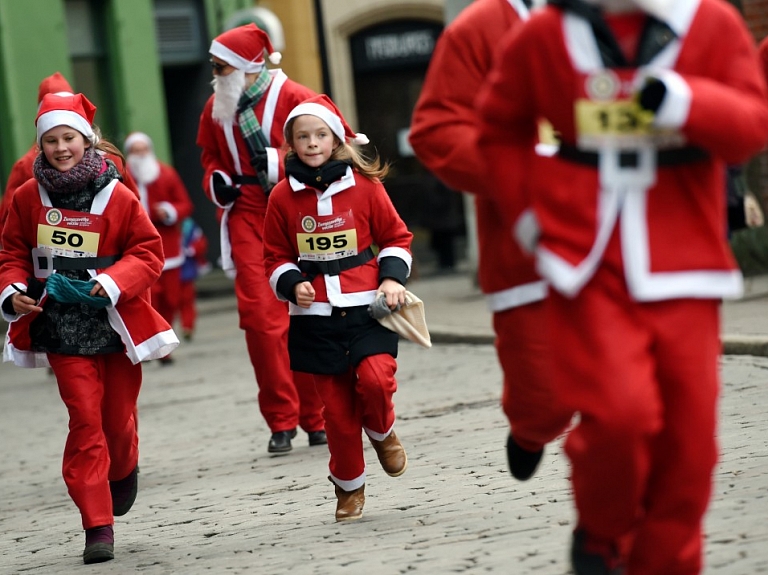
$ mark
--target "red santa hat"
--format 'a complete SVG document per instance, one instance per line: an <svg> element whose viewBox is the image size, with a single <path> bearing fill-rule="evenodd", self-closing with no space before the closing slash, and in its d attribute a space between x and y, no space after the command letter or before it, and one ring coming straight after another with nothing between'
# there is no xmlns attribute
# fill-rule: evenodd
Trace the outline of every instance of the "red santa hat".
<svg viewBox="0 0 768 575"><path fill-rule="evenodd" d="M336 105L332 102L328 96L324 94L320 94L304 101L295 107L289 114L284 126L284 136L289 140L289 134L285 133L289 122L294 118L303 115L312 115L317 117L324 121L331 129L334 134L342 141L346 141L353 144L364 145L369 143L368 137L364 134L354 132L348 125Z"/></svg>
<svg viewBox="0 0 768 575"><path fill-rule="evenodd" d="M136 131L129 134L126 138L124 142L123 149L126 154L130 153L130 150L133 145L137 143L145 143L151 150L153 147L153 143L150 137L145 133Z"/></svg>
<svg viewBox="0 0 768 575"><path fill-rule="evenodd" d="M268 35L254 24L250 24L241 26L225 31L212 41L209 53L219 58L233 67L246 73L253 73L258 72L264 67L264 52L268 52L270 63L279 64L281 60L281 53L274 50Z"/></svg>
<svg viewBox="0 0 768 575"><path fill-rule="evenodd" d="M46 94L42 99L35 122L37 130L37 141L39 146L44 134L52 128L63 125L71 127L82 133L92 144L96 144L98 140L93 130L92 125L96 110L95 106L81 93L72 95Z"/></svg>
<svg viewBox="0 0 768 575"><path fill-rule="evenodd" d="M51 93L64 93L65 95L69 95L73 94L73 89L69 83L59 71L43 79L39 85L37 102L39 105L45 95Z"/></svg>

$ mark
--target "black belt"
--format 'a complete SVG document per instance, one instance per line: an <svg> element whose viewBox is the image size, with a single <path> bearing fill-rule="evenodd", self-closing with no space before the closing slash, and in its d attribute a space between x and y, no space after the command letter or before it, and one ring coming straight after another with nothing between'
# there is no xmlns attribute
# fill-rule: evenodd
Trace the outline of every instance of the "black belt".
<svg viewBox="0 0 768 575"><path fill-rule="evenodd" d="M300 260L298 264L300 271L313 277L319 274L338 275L344 271L363 265L375 257L373 250L369 247L356 255L329 261L312 261Z"/></svg>
<svg viewBox="0 0 768 575"><path fill-rule="evenodd" d="M69 270L103 269L109 267L121 258L117 256L87 257L72 257L52 256L52 268L60 271ZM49 258L38 256L38 269L47 271Z"/></svg>
<svg viewBox="0 0 768 575"><path fill-rule="evenodd" d="M702 161L709 158L709 154L703 149L697 147L690 146L679 148L657 150L657 166L673 166ZM561 143L557 155L562 159L578 163L597 167L599 163L599 154L595 152L582 150L572 145ZM637 167L639 163L639 152L629 150L619 152L619 166L627 168Z"/></svg>
<svg viewBox="0 0 768 575"><path fill-rule="evenodd" d="M232 182L237 185L261 185L261 182L258 176L252 175L236 175L231 175Z"/></svg>

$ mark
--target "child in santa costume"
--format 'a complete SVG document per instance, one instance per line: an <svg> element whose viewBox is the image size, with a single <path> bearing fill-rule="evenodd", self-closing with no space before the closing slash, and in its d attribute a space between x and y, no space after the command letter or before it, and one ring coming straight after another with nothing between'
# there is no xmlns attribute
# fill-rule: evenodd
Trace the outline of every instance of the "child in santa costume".
<svg viewBox="0 0 768 575"><path fill-rule="evenodd" d="M182 245L181 222L193 212L193 206L186 188L179 175L173 167L156 159L151 138L143 132L133 132L126 138L123 148L125 152L128 168L137 184L141 202L161 236L163 244L164 261L163 270L159 280L152 286L151 297L152 305L171 326L180 306L181 279L181 268L185 258ZM165 356L160 362L167 363L171 362L171 356Z"/></svg>
<svg viewBox="0 0 768 575"><path fill-rule="evenodd" d="M720 299L740 295L743 281L724 235L724 166L742 162L761 149L768 138L768 101L753 39L733 7L718 0L558 0L506 37L479 104L482 121L480 145L495 179L494 198L512 223L519 242L536 255L538 269L553 288L549 314L557 398L581 416L566 442L578 519L572 545L572 563L576 574L691 575L700 572L702 563L702 522L710 497L716 452ZM549 159L531 153L539 119L549 120L561 139L558 154ZM531 170L517 171L521 162L530 164Z"/></svg>
<svg viewBox="0 0 768 575"><path fill-rule="evenodd" d="M197 300L196 280L211 271L211 265L207 258L208 246L208 240L202 229L192 218L188 217L182 223L182 246L184 254L184 262L181 268L181 286L179 300L179 317L183 338L187 341L191 341L195 330L197 315L196 298Z"/></svg>
<svg viewBox="0 0 768 575"><path fill-rule="evenodd" d="M34 177L33 170L33 164L40 150L36 141L25 154L15 162L11 169L0 204L0 233L7 217L13 194L20 185ZM54 93L73 94L73 89L66 79L59 71L44 78L39 85L37 102L39 106L45 94ZM118 169L123 182L138 195L138 190L124 163L122 155L116 147L108 146L99 152L114 163Z"/></svg>
<svg viewBox="0 0 768 575"><path fill-rule="evenodd" d="M479 123L474 103L477 92L490 71L495 51L502 37L528 19L530 4L521 0L475 0L443 32L435 48L419 99L414 110L409 139L418 159L450 187L472 193L475 197L479 254L479 282L493 316L497 353L503 372L502 406L510 425L506 446L510 471L516 479L527 480L533 475L542 456L544 446L565 430L571 419L570 411L561 409L554 396L549 371L551 352L543 318L545 310L546 283L535 271L533 259L517 246L489 196L491 185L487 180L486 159L477 146Z"/></svg>
<svg viewBox="0 0 768 575"><path fill-rule="evenodd" d="M207 102L200 118L197 143L202 149L201 159L204 170L203 187L209 198L224 211L221 220L221 267L229 274L235 273L235 289L241 328L245 331L246 344L259 388L259 407L272 433L267 446L270 453L283 454L290 451L299 425L307 432L310 446L325 444L322 404L310 376L290 371L287 349L288 315L285 303L277 301L272 294L264 271L262 234L268 194L272 186L283 177L282 159L284 155L282 128L290 111L302 101L314 95L313 91L291 80L280 70L268 70L265 65L264 51L268 52L271 63L278 64L282 55L274 51L267 35L253 23L228 30L214 39L210 48L214 79L214 94Z"/></svg>
<svg viewBox="0 0 768 575"><path fill-rule="evenodd" d="M367 144L367 137L352 132L334 104L324 94L305 101L290 112L285 123L285 138L292 151L284 163L288 178L277 184L270 197L265 224L265 263L270 285L279 299L290 302L289 349L292 369L313 374L323 404L330 455L330 478L337 496L336 521L356 520L362 517L366 476L362 432L368 436L386 473L394 478L405 472L407 455L393 429L395 416L392 398L397 386L395 378L398 335L382 326L368 314L368 306L382 293L390 310L405 302L405 284L411 268L410 244L412 236L394 208L381 181L388 168L365 158L351 144Z"/></svg>
<svg viewBox="0 0 768 575"><path fill-rule="evenodd" d="M134 193L121 183L115 165L96 151L106 147L92 123L96 108L81 94L65 96L49 94L44 97L36 120L38 146L42 149L34 164L35 179L27 181L15 192L2 238L4 248L0 252L0 304L4 318L10 323L3 359L24 367L50 366L55 374L61 396L69 412L69 432L63 457L63 475L70 495L80 511L86 535L84 563L94 563L113 559L113 517L123 515L132 507L137 490L138 437L133 419L142 378L140 361L166 356L179 343L174 332L149 304L149 289L160 275L163 260L161 240Z"/></svg>

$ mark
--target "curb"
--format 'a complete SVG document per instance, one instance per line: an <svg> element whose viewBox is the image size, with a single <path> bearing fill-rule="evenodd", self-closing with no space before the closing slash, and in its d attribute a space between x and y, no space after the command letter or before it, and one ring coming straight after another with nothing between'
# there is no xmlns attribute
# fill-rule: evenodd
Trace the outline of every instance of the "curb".
<svg viewBox="0 0 768 575"><path fill-rule="evenodd" d="M447 326L429 326L432 344L495 345L495 334L488 332L461 330ZM768 337L764 336L732 335L726 334L722 336L723 355L748 355L764 357L768 357ZM236 310L238 306L233 292L226 294L222 293L217 297L211 297L198 300L198 313L202 315ZM226 295L231 297L221 297Z"/></svg>

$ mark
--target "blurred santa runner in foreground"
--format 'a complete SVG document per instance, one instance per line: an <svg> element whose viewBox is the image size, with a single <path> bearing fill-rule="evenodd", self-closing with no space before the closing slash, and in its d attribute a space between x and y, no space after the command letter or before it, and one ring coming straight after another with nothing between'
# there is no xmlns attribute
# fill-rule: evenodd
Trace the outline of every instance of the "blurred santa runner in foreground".
<svg viewBox="0 0 768 575"><path fill-rule="evenodd" d="M721 0L629 1L556 0L504 39L489 81L478 100L482 124L479 144L494 175L493 195L521 245L535 255L539 272L551 284L549 318L554 378L558 399L581 416L566 442L577 514L571 560L576 574L688 575L702 572L702 525L712 489L712 475L718 456L716 437L720 342L719 306L722 298L740 296L743 281L725 236L724 165L742 163L763 148L768 138L768 100L754 42L737 10ZM549 120L561 141L555 157L535 156L533 146L539 119Z"/></svg>

